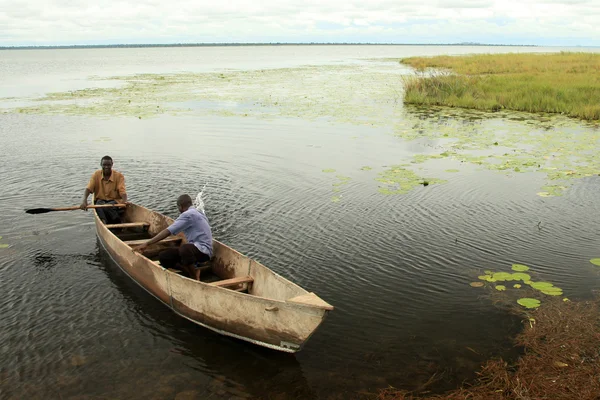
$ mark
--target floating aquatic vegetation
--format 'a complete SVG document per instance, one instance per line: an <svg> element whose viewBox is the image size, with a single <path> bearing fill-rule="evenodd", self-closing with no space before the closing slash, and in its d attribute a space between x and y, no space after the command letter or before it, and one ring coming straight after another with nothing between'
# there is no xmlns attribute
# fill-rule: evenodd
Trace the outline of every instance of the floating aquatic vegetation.
<svg viewBox="0 0 600 400"><path fill-rule="evenodd" d="M165 114L187 114L229 117L249 117L260 118L289 117L309 120L328 119L335 122L374 127L392 128L395 135L406 141L421 139L439 141L445 150L439 154L416 155L412 161L417 164L437 159L450 158L457 162L475 165L504 174L534 172L545 174L549 182L543 189L532 189L543 197L560 196L578 179L600 174L600 166L593 151L600 146L600 133L577 121L561 116L542 118L525 113L501 111L494 113L477 112L437 107L401 107L397 105L401 83L398 73L403 68L396 63L382 64L378 63L319 66L257 70L202 73L148 74L95 78L115 81L119 86L52 93L30 101L31 106L6 108L6 112L34 114L83 115L99 117L130 117L143 120ZM416 184L384 186L379 191L386 194L404 193L421 185L429 185L443 182L427 177Z"/></svg>
<svg viewBox="0 0 600 400"><path fill-rule="evenodd" d="M496 284L495 289L499 291L504 291L506 290L506 286L502 285L497 285Z"/></svg>
<svg viewBox="0 0 600 400"><path fill-rule="evenodd" d="M530 286L544 294L554 296L558 296L563 294L563 292L561 288L555 287L552 283L548 282L531 282Z"/></svg>
<svg viewBox="0 0 600 400"><path fill-rule="evenodd" d="M360 169L363 171L367 171L372 170L372 167L366 166L364 166Z"/></svg>
<svg viewBox="0 0 600 400"><path fill-rule="evenodd" d="M514 284L513 287L517 289L521 288L522 286L519 284Z"/></svg>
<svg viewBox="0 0 600 400"><path fill-rule="evenodd" d="M525 272L529 270L530 269L528 266L521 264L513 264L511 268L514 271L521 272Z"/></svg>
<svg viewBox="0 0 600 400"><path fill-rule="evenodd" d="M597 266L600 266L600 258L594 258L590 260L591 263Z"/></svg>
<svg viewBox="0 0 600 400"><path fill-rule="evenodd" d="M563 293L562 289L556 287L552 287L547 289L541 290L542 293L548 295L555 296L559 296L563 294Z"/></svg>
<svg viewBox="0 0 600 400"><path fill-rule="evenodd" d="M490 275L484 275L478 276L478 279L483 280L490 282L495 282L496 280L492 277L491 273Z"/></svg>
<svg viewBox="0 0 600 400"><path fill-rule="evenodd" d="M9 244L1 243L0 244L0 249L2 249L10 247L10 245ZM2 236L0 236L0 239L2 239Z"/></svg>
<svg viewBox="0 0 600 400"><path fill-rule="evenodd" d="M554 286L552 283L548 282L531 282L530 286L535 289L539 290L543 290L548 288L552 288Z"/></svg>
<svg viewBox="0 0 600 400"><path fill-rule="evenodd" d="M532 298L521 298L517 300L518 304L529 309L534 309L539 307L541 303L539 300Z"/></svg>
<svg viewBox="0 0 600 400"><path fill-rule="evenodd" d="M334 183L333 186L340 186L345 185L350 182L351 178L346 176L341 175L337 175L338 182Z"/></svg>
<svg viewBox="0 0 600 400"><path fill-rule="evenodd" d="M434 184L438 184L445 183L446 181L434 178L424 178L420 177L412 171L401 166L393 166L386 171L379 173L379 177L375 179L386 186L380 187L379 191L384 194L404 194L421 185L424 186L428 186Z"/></svg>
<svg viewBox="0 0 600 400"><path fill-rule="evenodd" d="M518 273L513 273L511 274L512 278L512 280L522 281L524 282L532 280L530 275L525 273L517 272Z"/></svg>
<svg viewBox="0 0 600 400"><path fill-rule="evenodd" d="M488 275L493 275L493 271L489 270L485 270L484 273Z"/></svg>
<svg viewBox="0 0 600 400"><path fill-rule="evenodd" d="M351 178L346 176L340 175L336 175L337 181L332 184L332 189L333 193L337 193L341 192L342 187L347 184L351 181ZM331 197L331 201L334 203L341 201L342 194L338 195L335 195ZM322 170L325 172L333 172L336 170Z"/></svg>
<svg viewBox="0 0 600 400"><path fill-rule="evenodd" d="M327 173L332 173L337 171L334 169L323 169L322 172Z"/></svg>
<svg viewBox="0 0 600 400"><path fill-rule="evenodd" d="M472 287L483 287L484 285L484 283L482 282L471 282L470 285Z"/></svg>
<svg viewBox="0 0 600 400"><path fill-rule="evenodd" d="M448 169L446 170L445 171L445 172L452 173L457 173L461 171L457 169Z"/></svg>
<svg viewBox="0 0 600 400"><path fill-rule="evenodd" d="M496 281L510 281L514 280L513 274L505 272L497 272L493 274L492 278Z"/></svg>

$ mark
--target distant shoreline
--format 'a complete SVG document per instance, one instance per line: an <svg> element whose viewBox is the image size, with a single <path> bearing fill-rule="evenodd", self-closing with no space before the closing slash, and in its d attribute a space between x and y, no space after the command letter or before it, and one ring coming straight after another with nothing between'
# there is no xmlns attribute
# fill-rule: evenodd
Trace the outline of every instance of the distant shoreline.
<svg viewBox="0 0 600 400"><path fill-rule="evenodd" d="M486 47L490 46L499 47L541 47L538 45L521 45L499 44L463 43L438 43L434 44L392 43L317 43L310 42L306 43L182 43L160 44L121 44L99 45L69 45L13 46L0 46L0 50L16 50L39 49L77 49L100 48L150 48L173 47L223 47L246 46L482 46Z"/></svg>

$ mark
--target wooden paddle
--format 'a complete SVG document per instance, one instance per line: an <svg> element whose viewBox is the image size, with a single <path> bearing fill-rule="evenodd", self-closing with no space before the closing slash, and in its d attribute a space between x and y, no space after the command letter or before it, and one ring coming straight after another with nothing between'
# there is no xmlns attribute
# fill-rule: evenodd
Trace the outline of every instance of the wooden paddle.
<svg viewBox="0 0 600 400"><path fill-rule="evenodd" d="M56 208L40 208L30 209L26 210L26 213L33 214L37 214L46 213L54 211L64 211L77 210L81 208L78 206L72 206L74 207ZM125 204L104 204L100 205L88 205L87 208L107 208L111 207L124 208L128 205Z"/></svg>

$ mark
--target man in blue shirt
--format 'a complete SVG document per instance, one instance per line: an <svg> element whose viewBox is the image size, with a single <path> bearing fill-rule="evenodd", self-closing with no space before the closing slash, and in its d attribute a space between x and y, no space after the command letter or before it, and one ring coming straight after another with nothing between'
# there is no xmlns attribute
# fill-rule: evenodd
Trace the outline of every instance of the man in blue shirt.
<svg viewBox="0 0 600 400"><path fill-rule="evenodd" d="M177 201L178 210L182 213L171 225L162 231L147 242L134 249L136 251L142 253L147 247L164 239L171 235L176 235L183 231L188 243L182 245L178 248L167 249L159 253L159 261L164 268L172 268L184 270L192 279L200 280L200 270L195 268L195 264L204 262L210 260L213 254L212 238L212 234L207 217L202 213L192 206L192 200L189 195L185 194L179 197Z"/></svg>

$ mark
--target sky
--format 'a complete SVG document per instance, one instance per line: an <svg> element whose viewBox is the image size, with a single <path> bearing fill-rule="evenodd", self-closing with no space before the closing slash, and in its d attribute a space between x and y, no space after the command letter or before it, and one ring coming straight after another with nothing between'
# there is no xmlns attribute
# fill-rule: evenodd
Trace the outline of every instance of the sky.
<svg viewBox="0 0 600 400"><path fill-rule="evenodd" d="M276 42L299 43L313 42L326 43L391 43L424 44L473 42L491 44L578 46L600 46L600 0L224 0L218 1L188 0L0 0L0 46L99 44L204 43L269 43Z"/></svg>

